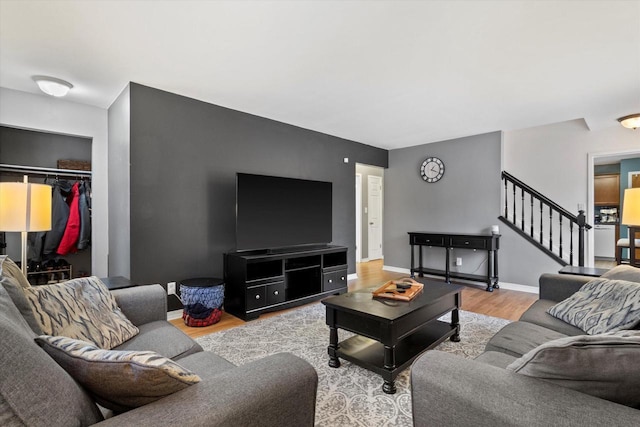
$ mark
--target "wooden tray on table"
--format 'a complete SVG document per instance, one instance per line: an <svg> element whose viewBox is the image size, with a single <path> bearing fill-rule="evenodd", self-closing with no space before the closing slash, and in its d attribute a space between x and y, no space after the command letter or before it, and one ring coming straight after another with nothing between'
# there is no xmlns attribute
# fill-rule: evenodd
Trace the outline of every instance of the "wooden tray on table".
<svg viewBox="0 0 640 427"><path fill-rule="evenodd" d="M401 279L391 280L372 292L374 298L380 298L404 301L410 301L418 295L423 289L424 285L410 278L403 278Z"/></svg>

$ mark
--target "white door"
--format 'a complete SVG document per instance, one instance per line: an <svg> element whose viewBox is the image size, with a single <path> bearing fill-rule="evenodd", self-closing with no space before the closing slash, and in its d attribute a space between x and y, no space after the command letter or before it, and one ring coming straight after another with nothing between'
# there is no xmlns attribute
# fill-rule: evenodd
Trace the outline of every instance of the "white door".
<svg viewBox="0 0 640 427"><path fill-rule="evenodd" d="M356 207L356 229L355 236L356 258L356 262L361 262L362 258L362 252L361 248L362 242L362 174L356 174L356 179L355 183L356 187L356 201L355 199Z"/></svg>
<svg viewBox="0 0 640 427"><path fill-rule="evenodd" d="M368 178L368 260L379 259L383 257L382 244L382 177L374 176L369 175Z"/></svg>

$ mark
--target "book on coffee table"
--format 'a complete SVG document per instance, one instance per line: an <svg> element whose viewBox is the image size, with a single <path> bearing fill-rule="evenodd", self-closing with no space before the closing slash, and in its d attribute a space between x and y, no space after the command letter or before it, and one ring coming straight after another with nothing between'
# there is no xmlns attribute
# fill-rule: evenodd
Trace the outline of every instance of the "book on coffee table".
<svg viewBox="0 0 640 427"><path fill-rule="evenodd" d="M423 289L424 285L410 278L403 278L389 281L384 284L372 292L374 298L380 298L404 301L410 301L418 295Z"/></svg>

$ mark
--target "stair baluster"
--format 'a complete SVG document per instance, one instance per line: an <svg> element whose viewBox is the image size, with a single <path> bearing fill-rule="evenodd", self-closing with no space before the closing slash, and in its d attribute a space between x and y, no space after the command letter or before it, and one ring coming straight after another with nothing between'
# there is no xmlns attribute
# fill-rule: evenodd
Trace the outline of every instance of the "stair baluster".
<svg viewBox="0 0 640 427"><path fill-rule="evenodd" d="M574 215L537 191L503 170L502 175L504 182L504 215L498 218L515 231L562 265L574 264L574 234L577 234L578 266L584 266L585 232L593 227L586 223L583 209L579 211L578 215ZM539 204L540 213L539 236L535 236L535 226L534 207L536 199ZM569 246L568 263L565 258L564 241L564 231L569 233ZM549 217L548 232L545 231L544 218L544 205L549 207ZM527 224L525 201L526 194L529 194L530 206L530 217ZM517 192L520 188L521 210L517 212ZM554 227L557 227L556 237L559 241L558 247L554 247L553 237L554 233ZM510 197L513 197L511 218L509 214ZM558 219L554 219L556 212ZM508 189L511 182L512 188Z"/></svg>

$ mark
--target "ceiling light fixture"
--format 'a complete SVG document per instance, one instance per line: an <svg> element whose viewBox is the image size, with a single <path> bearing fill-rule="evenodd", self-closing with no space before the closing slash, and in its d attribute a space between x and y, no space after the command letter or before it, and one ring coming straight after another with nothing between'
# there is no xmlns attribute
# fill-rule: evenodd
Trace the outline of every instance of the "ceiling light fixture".
<svg viewBox="0 0 640 427"><path fill-rule="evenodd" d="M33 76L33 80L37 83L38 87L46 94L57 97L64 97L73 86L72 84L66 81L56 78L45 76Z"/></svg>
<svg viewBox="0 0 640 427"><path fill-rule="evenodd" d="M635 113L637 114L633 114L622 117L617 119L621 124L623 127L636 130L635 129L640 127L640 113Z"/></svg>

